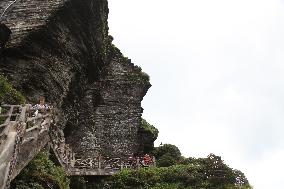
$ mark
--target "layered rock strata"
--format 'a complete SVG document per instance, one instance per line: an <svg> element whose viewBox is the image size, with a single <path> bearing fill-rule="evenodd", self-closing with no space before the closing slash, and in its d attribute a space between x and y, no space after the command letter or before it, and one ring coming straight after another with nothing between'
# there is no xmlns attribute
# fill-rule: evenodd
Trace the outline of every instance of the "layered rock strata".
<svg viewBox="0 0 284 189"><path fill-rule="evenodd" d="M57 110L57 126L64 131L66 141L77 154L87 156L95 156L99 154L106 156L124 156L134 153L139 153L139 129L141 122L141 102L150 85L148 76L142 72L140 68L132 64L130 60L124 57L112 43L112 37L108 35L107 17L108 13L108 5L106 0L29 0L16 2L4 16L2 22L8 26L12 32L11 39L1 57L0 70L13 84L16 88L24 94L30 102L36 102L39 96L45 96L47 101L53 103ZM4 0L0 2L1 11L10 1Z"/></svg>

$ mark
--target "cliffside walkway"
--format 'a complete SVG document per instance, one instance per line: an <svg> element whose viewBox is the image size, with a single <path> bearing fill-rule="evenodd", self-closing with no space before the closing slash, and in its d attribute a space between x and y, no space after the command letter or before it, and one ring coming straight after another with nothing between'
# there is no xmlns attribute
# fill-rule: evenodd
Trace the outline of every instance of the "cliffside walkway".
<svg viewBox="0 0 284 189"><path fill-rule="evenodd" d="M125 168L137 168L142 166L154 166L155 162L154 158L145 165L143 158L123 157L103 157L99 155L96 157L81 157L77 154L73 152L69 145L65 143L65 139L62 132L56 126L52 109L47 109L39 110L39 112L35 117L34 110L31 105L27 105L23 106L19 105L2 105L0 115L0 185L0 189L4 189L9 188L10 183L20 172L48 143L67 174L71 176L76 175L84 176L89 175L111 175L116 173Z"/></svg>

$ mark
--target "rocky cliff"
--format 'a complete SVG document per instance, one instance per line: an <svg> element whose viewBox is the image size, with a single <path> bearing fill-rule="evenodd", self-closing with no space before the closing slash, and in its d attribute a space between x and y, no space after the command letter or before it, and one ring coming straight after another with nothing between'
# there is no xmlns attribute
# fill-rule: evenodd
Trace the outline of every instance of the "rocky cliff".
<svg viewBox="0 0 284 189"><path fill-rule="evenodd" d="M112 38L108 33L108 26L107 22L108 10L107 0L27 0L16 2L4 16L2 22L8 26L12 32L11 38L1 56L0 65L0 72L7 76L14 86L26 96L28 102L35 103L40 96L45 96L47 101L52 103L57 109L57 125L64 133L67 142L76 153L86 156L93 156L99 154L106 156L123 156L139 152L141 117L142 111L141 102L150 85L148 76L121 54L119 50L112 44ZM0 4L0 12L9 4L10 0L2 0Z"/></svg>

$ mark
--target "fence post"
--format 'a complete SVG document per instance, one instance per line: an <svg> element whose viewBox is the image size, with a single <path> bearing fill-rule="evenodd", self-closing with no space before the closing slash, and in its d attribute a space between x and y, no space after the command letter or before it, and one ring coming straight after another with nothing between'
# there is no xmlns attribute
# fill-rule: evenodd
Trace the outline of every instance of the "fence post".
<svg viewBox="0 0 284 189"><path fill-rule="evenodd" d="M98 158L98 169L101 169L101 155L99 155Z"/></svg>
<svg viewBox="0 0 284 189"><path fill-rule="evenodd" d="M156 167L156 159L154 155L152 159L153 159L153 166Z"/></svg>
<svg viewBox="0 0 284 189"><path fill-rule="evenodd" d="M123 163L122 159L120 159L120 170L122 170L124 166L124 161Z"/></svg>
<svg viewBox="0 0 284 189"><path fill-rule="evenodd" d="M140 168L140 159L141 158L137 157L136 162L137 168Z"/></svg>

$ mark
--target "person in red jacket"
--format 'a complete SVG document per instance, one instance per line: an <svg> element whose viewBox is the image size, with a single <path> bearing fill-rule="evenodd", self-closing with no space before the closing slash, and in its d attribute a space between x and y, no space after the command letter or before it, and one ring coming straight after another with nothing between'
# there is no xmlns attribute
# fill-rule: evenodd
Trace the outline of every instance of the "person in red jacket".
<svg viewBox="0 0 284 189"><path fill-rule="evenodd" d="M145 154L143 158L144 164L145 166L149 166L151 164L152 160L150 156L151 155Z"/></svg>

